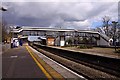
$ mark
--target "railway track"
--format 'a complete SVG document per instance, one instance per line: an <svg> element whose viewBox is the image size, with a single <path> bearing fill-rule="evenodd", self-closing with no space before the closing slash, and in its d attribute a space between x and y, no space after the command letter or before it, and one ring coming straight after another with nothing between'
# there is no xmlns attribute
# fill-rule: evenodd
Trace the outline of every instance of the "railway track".
<svg viewBox="0 0 120 80"><path fill-rule="evenodd" d="M101 72L101 71L105 73L110 74L110 75L115 76L116 79L120 79L120 59L109 58L105 57L98 56L85 54L84 53L74 52L64 50L52 48L51 47L43 46L36 44L35 44L31 46L37 49L39 48L51 53L64 58L77 63L84 65L93 69L98 70ZM80 74L82 74L81 72L76 69L75 71L75 69L68 66L66 67L68 67L72 69L74 71ZM85 73L85 75L83 75L89 79L93 79L93 77L88 76L90 77L88 77ZM58 62L66 66L66 64L65 64L61 62L57 61ZM95 77L98 78L102 78L100 77Z"/></svg>

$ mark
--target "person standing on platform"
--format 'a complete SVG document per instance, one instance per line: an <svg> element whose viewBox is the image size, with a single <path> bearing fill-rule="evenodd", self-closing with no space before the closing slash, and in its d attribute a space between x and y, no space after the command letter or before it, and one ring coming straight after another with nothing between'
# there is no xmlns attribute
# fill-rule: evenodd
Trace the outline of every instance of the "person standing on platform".
<svg viewBox="0 0 120 80"><path fill-rule="evenodd" d="M15 45L15 40L13 40L13 48L17 47Z"/></svg>
<svg viewBox="0 0 120 80"><path fill-rule="evenodd" d="M13 39L11 39L11 48L13 48Z"/></svg>
<svg viewBox="0 0 120 80"><path fill-rule="evenodd" d="M22 46L23 42L22 44L22 39L19 39L20 46Z"/></svg>
<svg viewBox="0 0 120 80"><path fill-rule="evenodd" d="M16 41L16 47L20 46L19 45L19 41L17 39Z"/></svg>

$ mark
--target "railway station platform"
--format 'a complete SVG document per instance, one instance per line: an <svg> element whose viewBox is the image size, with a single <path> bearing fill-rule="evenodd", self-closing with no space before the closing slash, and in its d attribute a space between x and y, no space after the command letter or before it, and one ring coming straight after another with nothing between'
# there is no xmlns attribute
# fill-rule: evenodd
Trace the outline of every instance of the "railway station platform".
<svg viewBox="0 0 120 80"><path fill-rule="evenodd" d="M49 58L41 53L37 51L31 47L27 45L23 45L25 46L20 46L16 48L10 49L6 51L3 53L2 54L2 78L3 80L9 78L22 78L23 80L23 78L27 79L25 78L38 79L44 79L48 80L57 79L63 80L67 78L68 79L85 79L84 77L77 74L65 67Z"/></svg>
<svg viewBox="0 0 120 80"><path fill-rule="evenodd" d="M113 48L104 48L94 47L91 49L82 49L75 47L60 47L52 46L48 46L50 47L60 49L66 50L70 51L83 53L93 55L101 56L105 57L112 58L120 59L120 53L115 53L114 51L116 50ZM120 51L120 48L119 49Z"/></svg>

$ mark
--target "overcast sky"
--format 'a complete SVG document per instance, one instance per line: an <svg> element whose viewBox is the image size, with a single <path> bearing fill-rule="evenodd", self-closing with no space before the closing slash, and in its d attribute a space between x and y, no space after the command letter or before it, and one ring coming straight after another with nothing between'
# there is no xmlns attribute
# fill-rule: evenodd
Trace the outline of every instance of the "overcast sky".
<svg viewBox="0 0 120 80"><path fill-rule="evenodd" d="M3 16L3 20L5 20L8 24L24 26L28 26L45 27L56 27L80 29L88 29L102 25L102 17L107 16L108 16L111 18L111 22L112 20L116 20L117 22L118 16L118 2L108 1L110 2L97 2L93 1L85 2L59 2L54 1L50 2L27 2L24 0L21 1L23 2L14 2L16 1L10 2L4 2L1 4L9 9L7 10L9 11L3 12L2 18Z"/></svg>

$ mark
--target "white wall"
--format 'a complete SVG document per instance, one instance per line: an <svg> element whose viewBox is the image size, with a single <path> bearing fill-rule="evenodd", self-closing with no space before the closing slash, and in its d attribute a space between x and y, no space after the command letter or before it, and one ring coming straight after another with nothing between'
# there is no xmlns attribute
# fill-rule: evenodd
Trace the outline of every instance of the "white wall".
<svg viewBox="0 0 120 80"><path fill-rule="evenodd" d="M60 44L60 46L65 46L65 37L61 37Z"/></svg>
<svg viewBox="0 0 120 80"><path fill-rule="evenodd" d="M28 36L28 41L40 41L42 40L37 38L40 36Z"/></svg>
<svg viewBox="0 0 120 80"><path fill-rule="evenodd" d="M101 37L100 36L100 40L97 40L97 45L100 46L109 46L109 42L108 42Z"/></svg>

